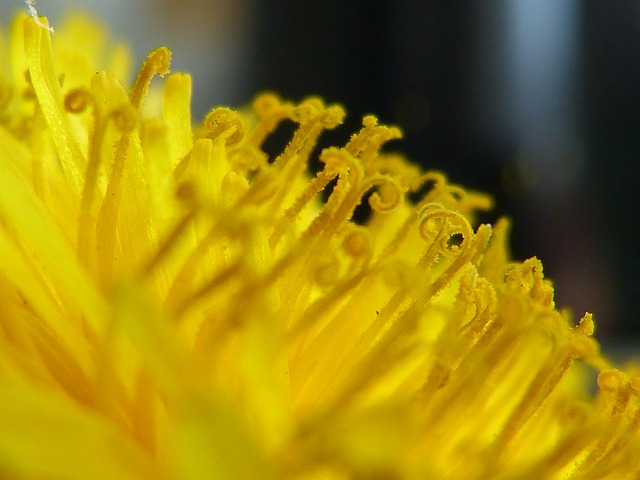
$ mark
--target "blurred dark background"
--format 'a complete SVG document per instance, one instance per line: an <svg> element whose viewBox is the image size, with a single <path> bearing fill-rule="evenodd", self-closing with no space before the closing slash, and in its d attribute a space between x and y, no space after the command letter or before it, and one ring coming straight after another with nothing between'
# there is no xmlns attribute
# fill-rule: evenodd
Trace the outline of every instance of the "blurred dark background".
<svg viewBox="0 0 640 480"><path fill-rule="evenodd" d="M52 3L40 1L38 7L55 22L69 5L87 10L105 19L118 37L133 40L137 62L157 44L167 44L174 52L173 70L194 72L194 112L202 117L214 104L243 105L258 91L270 89L297 101L313 93L345 106L349 114L340 132L326 136L331 141L342 141L359 128L361 115L374 112L383 123L398 124L406 138L389 146L428 168L446 171L451 181L471 188L494 193L497 208L482 220L491 221L504 214L513 218L512 253L517 260L536 255L544 262L546 276L555 280L557 305L571 307L578 319L586 310L596 313L599 339L612 344L637 343L640 338L640 282L635 278L640 266L640 219L638 193L640 182L640 0L497 0L493 1L371 0L182 0L114 0L110 2L69 0ZM0 9L5 17L6 3Z"/></svg>
<svg viewBox="0 0 640 480"><path fill-rule="evenodd" d="M543 260L546 275L555 281L558 306L570 306L578 318L586 311L595 312L600 340L637 342L640 331L640 282L635 278L640 267L640 219L638 193L640 177L640 1L517 0L511 1L363 1L313 0L300 3L269 0L258 2L250 90L272 89L297 100L312 92L345 105L350 113L347 130L356 130L361 116L374 111L383 122L400 125L406 137L391 146L428 168L444 170L453 182L494 193L498 206L485 221L507 213L513 219L512 248L514 257L520 259L535 255Z"/></svg>

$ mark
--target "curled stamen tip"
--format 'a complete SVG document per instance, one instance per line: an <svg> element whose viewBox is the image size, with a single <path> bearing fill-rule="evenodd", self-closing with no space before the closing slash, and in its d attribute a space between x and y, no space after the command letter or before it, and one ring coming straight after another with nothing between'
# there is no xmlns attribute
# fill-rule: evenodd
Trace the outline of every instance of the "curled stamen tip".
<svg viewBox="0 0 640 480"><path fill-rule="evenodd" d="M324 111L321 118L323 126L328 129L332 129L336 127L342 123L346 114L344 109L338 105L332 105Z"/></svg>
<svg viewBox="0 0 640 480"><path fill-rule="evenodd" d="M445 210L442 204L435 202L430 202L425 204L416 211L421 235L425 238L429 238L437 233L437 232L441 227L442 219L434 215L435 213L444 212Z"/></svg>
<svg viewBox="0 0 640 480"><path fill-rule="evenodd" d="M305 102L295 107L290 114L290 118L297 123L305 123L311 119L318 114L318 110L313 102Z"/></svg>
<svg viewBox="0 0 640 480"><path fill-rule="evenodd" d="M125 133L133 131L137 127L138 115L136 109L128 103L124 103L110 111L109 115L112 119L115 127L119 132Z"/></svg>
<svg viewBox="0 0 640 480"><path fill-rule="evenodd" d="M602 372L598 375L597 382L600 389L605 392L614 392L619 390L624 387L628 383L628 379L626 375L621 371L616 369L611 369Z"/></svg>
<svg viewBox="0 0 640 480"><path fill-rule="evenodd" d="M158 75L163 76L169 72L170 63L172 54L170 50L166 47L162 46L154 50L149 53L147 58L147 62L152 65L154 70Z"/></svg>
<svg viewBox="0 0 640 480"><path fill-rule="evenodd" d="M222 124L228 121L234 117L234 112L230 109L226 107L218 107L211 111L205 118L204 123L205 128L209 129L213 129Z"/></svg>
<svg viewBox="0 0 640 480"><path fill-rule="evenodd" d="M312 97L307 97L303 102L303 104L309 105L313 108L318 112L324 110L325 106L325 105L323 101L320 97L314 96L310 96Z"/></svg>
<svg viewBox="0 0 640 480"><path fill-rule="evenodd" d="M264 115L272 112L282 105L280 97L273 93L269 92L266 92L261 94L256 97L253 103L253 107L259 114Z"/></svg>
<svg viewBox="0 0 640 480"><path fill-rule="evenodd" d="M345 251L352 257L359 257L367 254L372 250L373 240L369 232L363 229L355 229L352 231L347 233L344 238L342 244Z"/></svg>
<svg viewBox="0 0 640 480"><path fill-rule="evenodd" d="M403 193L401 187L389 179L389 182L381 185L378 189L378 191L373 193L369 198L368 202L370 207L375 211L383 213L389 213L397 209L402 202L403 198Z"/></svg>
<svg viewBox="0 0 640 480"><path fill-rule="evenodd" d="M246 131L246 124L244 120L238 113L231 109L226 107L219 107L212 110L206 117L204 121L204 126L208 131L208 137L213 139L220 135L224 135L226 146L237 143L243 138Z"/></svg>
<svg viewBox="0 0 640 480"><path fill-rule="evenodd" d="M82 88L77 88L69 91L65 97L64 102L64 109L72 113L80 113L85 110L90 103L94 103L94 100L91 94L86 90Z"/></svg>

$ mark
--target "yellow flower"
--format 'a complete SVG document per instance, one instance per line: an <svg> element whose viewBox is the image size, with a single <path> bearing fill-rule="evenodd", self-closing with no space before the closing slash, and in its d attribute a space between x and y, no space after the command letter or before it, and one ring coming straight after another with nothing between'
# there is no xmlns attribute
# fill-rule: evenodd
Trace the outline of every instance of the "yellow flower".
<svg viewBox="0 0 640 480"><path fill-rule="evenodd" d="M307 165L320 134L341 124L344 110L311 97L296 105L269 93L260 95L246 113L219 106L193 127L190 111L191 77L178 73L154 80L169 73L170 52L164 47L151 52L128 91L128 55L124 47L112 47L94 22L73 18L51 37L47 21L22 15L0 43L0 166L0 477L16 479L270 479L424 478L505 479L628 479L640 477L639 380L611 367L591 337L594 326L589 313L574 326L570 313L555 309L552 288L536 258L512 264L506 250L507 221L475 226L474 213L491 207L490 197L451 185L441 173L424 171L380 147L401 133L369 116L345 147L324 149L319 155L323 168L313 175ZM268 158L260 146L283 120L298 126L288 146L275 158ZM367 198L372 212L365 222L353 221L354 210ZM599 392L592 396L587 385L597 371ZM409 192L423 192L415 205L406 197Z"/></svg>

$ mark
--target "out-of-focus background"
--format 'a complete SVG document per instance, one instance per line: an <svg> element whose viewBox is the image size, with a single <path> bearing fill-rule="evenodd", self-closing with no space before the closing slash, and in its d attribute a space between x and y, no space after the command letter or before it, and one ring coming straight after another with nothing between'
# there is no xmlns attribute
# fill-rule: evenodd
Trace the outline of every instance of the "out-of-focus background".
<svg viewBox="0 0 640 480"><path fill-rule="evenodd" d="M272 89L295 101L313 93L345 106L349 114L342 138L359 127L361 115L375 112L383 122L401 125L406 139L391 146L428 168L445 170L453 182L494 193L498 207L483 220L490 221L505 213L513 218L513 256L519 260L536 254L544 262L546 275L555 280L557 305L571 307L578 318L586 310L595 312L600 340L617 344L640 340L640 84L640 1L540 0L433 1L427 0L307 0L298 2L281 0L59 0L38 2L39 14L48 16L55 28L68 8L78 8L103 18L117 38L132 40L138 62L154 47L164 43L174 52L173 71L187 70L194 74L194 112L202 117L212 106L222 104L236 106L247 103L259 90ZM22 2L3 0L0 10L5 25Z"/></svg>

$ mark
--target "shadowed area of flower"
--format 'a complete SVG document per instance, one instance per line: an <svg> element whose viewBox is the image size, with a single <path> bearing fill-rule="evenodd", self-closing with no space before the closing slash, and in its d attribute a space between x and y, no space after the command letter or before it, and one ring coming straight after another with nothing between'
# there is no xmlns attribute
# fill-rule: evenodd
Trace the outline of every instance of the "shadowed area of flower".
<svg viewBox="0 0 640 480"><path fill-rule="evenodd" d="M71 18L51 36L46 19L16 18L7 37L0 38L0 241L0 474L3 478L110 479L250 478L323 479L371 478L560 479L638 478L639 378L613 368L600 354L590 313L576 322L567 311L555 309L552 287L536 258L511 263L506 246L508 220L477 226L475 213L491 208L491 198L450 184L442 173L425 171L381 147L401 133L369 116L347 144L320 152L321 169L312 175L307 166L319 136L343 122L344 110L314 97L295 104L270 93L260 94L246 112L218 106L195 126L190 113L191 80L187 74L169 74L170 51L162 47L150 53L128 91L129 57L125 47L110 45L99 26L84 18ZM283 120L298 124L289 144L273 159L261 147ZM365 222L354 222L354 211L367 198L372 213ZM587 381L597 373L599 391L594 395ZM424 192L417 204L407 197Z"/></svg>

